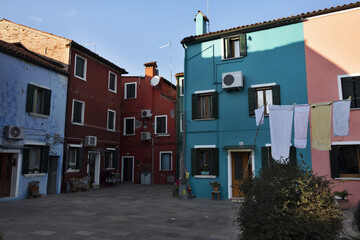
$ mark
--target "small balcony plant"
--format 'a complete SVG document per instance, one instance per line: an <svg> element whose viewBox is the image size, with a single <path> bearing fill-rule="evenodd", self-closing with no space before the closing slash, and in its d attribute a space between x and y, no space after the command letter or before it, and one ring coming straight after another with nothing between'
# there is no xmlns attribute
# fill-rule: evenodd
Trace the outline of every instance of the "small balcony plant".
<svg viewBox="0 0 360 240"><path fill-rule="evenodd" d="M335 191L334 195L335 195L339 208L343 210L348 210L350 208L349 204L349 200L347 198L348 195L352 195L346 190L342 190L344 191Z"/></svg>
<svg viewBox="0 0 360 240"><path fill-rule="evenodd" d="M201 174L204 175L209 175L210 174L210 170L209 166L205 163L202 167L201 170Z"/></svg>
<svg viewBox="0 0 360 240"><path fill-rule="evenodd" d="M222 184L219 182L215 180L214 181L210 181L209 184L213 186L213 191L219 191L219 188Z"/></svg>

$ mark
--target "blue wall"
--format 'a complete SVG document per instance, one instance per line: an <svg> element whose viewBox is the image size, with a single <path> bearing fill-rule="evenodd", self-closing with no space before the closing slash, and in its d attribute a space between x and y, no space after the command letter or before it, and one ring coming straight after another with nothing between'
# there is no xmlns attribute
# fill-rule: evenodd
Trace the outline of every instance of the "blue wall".
<svg viewBox="0 0 360 240"><path fill-rule="evenodd" d="M62 161L63 157L63 147L66 105L67 83L68 77L44 68L0 52L0 143L0 151L21 151L18 155L16 172L19 173L19 177L12 184L17 184L18 188L18 193L17 197L7 198L0 199L5 200L16 198L25 198L27 195L27 190L28 182L34 181L40 181L40 193L46 195L47 189L47 179L48 175L35 177L31 176L26 177L21 174L22 162L22 149L24 145L42 144L51 146L49 156L58 156L57 169L57 182L56 191L60 194ZM51 103L50 116L46 117L33 116L26 112L26 108L27 86L29 82L45 88L51 89ZM6 125L16 125L22 127L25 131L25 140L7 141L3 136L3 130Z"/></svg>
<svg viewBox="0 0 360 240"><path fill-rule="evenodd" d="M219 150L219 177L216 179L222 183L221 192L222 198L228 198L228 168L227 151L222 148L228 145L237 145L242 142L246 145L253 145L257 129L254 117L249 117L248 96L248 88L255 84L275 83L280 85L281 99L281 105L303 104L307 102L307 93L305 59L303 29L302 23L289 25L255 32L247 33L247 47L248 55L241 59L221 60L221 54L222 48L220 39L188 45L185 51L185 94L184 106L186 113L186 167L191 173L191 159L190 152L194 145L215 145ZM195 91L208 90L214 89L218 92L219 106L219 117L215 120L193 121L191 117L191 96ZM222 73L242 70L244 74L244 88L240 91L227 92L222 89ZM255 169L256 173L261 167L261 147L270 142L269 119L265 116L265 124L261 126L255 145ZM212 187L208 184L212 179L196 179L191 176L190 181L194 194L199 197L209 197ZM297 156L299 160L303 159L307 165L311 166L310 143L308 139L308 145L306 149L297 149Z"/></svg>

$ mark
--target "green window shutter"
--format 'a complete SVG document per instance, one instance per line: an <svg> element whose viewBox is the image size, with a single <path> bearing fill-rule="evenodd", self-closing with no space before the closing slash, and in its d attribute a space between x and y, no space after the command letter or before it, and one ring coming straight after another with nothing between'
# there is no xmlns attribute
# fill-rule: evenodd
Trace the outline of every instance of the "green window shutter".
<svg viewBox="0 0 360 240"><path fill-rule="evenodd" d="M355 95L354 99L350 100L353 102L355 101L356 108L360 108L360 77L354 77L354 79L355 85L354 83L355 89Z"/></svg>
<svg viewBox="0 0 360 240"><path fill-rule="evenodd" d="M211 169L211 173L212 175L219 176L219 149L217 148L213 148L212 150L211 148L212 158L213 163L212 161L212 163L213 169Z"/></svg>
<svg viewBox="0 0 360 240"><path fill-rule="evenodd" d="M119 169L119 151L117 150L115 150L113 154L113 164L115 169Z"/></svg>
<svg viewBox="0 0 360 240"><path fill-rule="evenodd" d="M224 41L225 50L224 51L225 57L223 58L227 59L225 58L229 58L233 57L231 55L230 42L229 38L225 38Z"/></svg>
<svg viewBox="0 0 360 240"><path fill-rule="evenodd" d="M297 147L291 146L290 149L289 160L289 164L296 166L297 164L296 148Z"/></svg>
<svg viewBox="0 0 360 240"><path fill-rule="evenodd" d="M218 117L218 94L217 92L213 92L212 95L212 118L213 118L217 119Z"/></svg>
<svg viewBox="0 0 360 240"><path fill-rule="evenodd" d="M52 90L44 89L44 114L49 116L50 114L51 98L51 91Z"/></svg>
<svg viewBox="0 0 360 240"><path fill-rule="evenodd" d="M76 163L77 164L76 167L78 169L81 171L82 171L84 163L84 148L78 148L78 154L77 158L78 156Z"/></svg>
<svg viewBox="0 0 360 240"><path fill-rule="evenodd" d="M192 118L193 120L198 118L198 112L197 114L198 110L197 98L197 94L192 94Z"/></svg>
<svg viewBox="0 0 360 240"><path fill-rule="evenodd" d="M249 110L249 114L250 116L254 116L255 114L255 110L257 105L256 102L256 93L255 88L248 88L248 98Z"/></svg>
<svg viewBox="0 0 360 240"><path fill-rule="evenodd" d="M198 149L193 148L192 150L191 148L191 174L194 176L199 174L198 163Z"/></svg>
<svg viewBox="0 0 360 240"><path fill-rule="evenodd" d="M26 112L30 113L31 111L32 113L33 107L33 102L34 92L35 86L30 84L28 84L27 89L27 95L26 108Z"/></svg>
<svg viewBox="0 0 360 240"><path fill-rule="evenodd" d="M247 56L247 43L246 34L240 34L239 41L240 39L240 56L242 57Z"/></svg>
<svg viewBox="0 0 360 240"><path fill-rule="evenodd" d="M330 158L331 176L333 178L338 178L339 176L339 169L338 152L338 146L332 145L331 147L330 154Z"/></svg>
<svg viewBox="0 0 360 240"><path fill-rule="evenodd" d="M41 149L41 154L40 165L41 169L40 172L44 173L48 173L49 154L49 146L43 146Z"/></svg>
<svg viewBox="0 0 360 240"><path fill-rule="evenodd" d="M262 164L262 168L266 168L269 167L269 148L267 147L261 147L261 156Z"/></svg>
<svg viewBox="0 0 360 240"><path fill-rule="evenodd" d="M273 103L273 105L281 105L280 87L280 85L276 85L272 87Z"/></svg>
<svg viewBox="0 0 360 240"><path fill-rule="evenodd" d="M26 174L29 173L29 168L28 170L29 163L29 159L30 149L23 149L23 155L22 170L22 174Z"/></svg>

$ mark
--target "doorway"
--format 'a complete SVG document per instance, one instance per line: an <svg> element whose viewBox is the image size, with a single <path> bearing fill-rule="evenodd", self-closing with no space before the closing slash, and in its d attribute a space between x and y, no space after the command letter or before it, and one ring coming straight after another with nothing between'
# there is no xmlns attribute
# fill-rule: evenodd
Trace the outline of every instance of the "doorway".
<svg viewBox="0 0 360 240"><path fill-rule="evenodd" d="M11 182L12 168L13 154L0 154L0 198L5 197L10 197Z"/></svg>
<svg viewBox="0 0 360 240"><path fill-rule="evenodd" d="M100 153L98 152L89 151L88 156L88 169L89 181L90 185L92 185L94 189L98 189L99 187L100 181Z"/></svg>
<svg viewBox="0 0 360 240"><path fill-rule="evenodd" d="M47 186L47 194L56 194L56 190L57 174L57 170L58 158L60 157L54 156L50 156L49 161L48 179Z"/></svg>
<svg viewBox="0 0 360 240"><path fill-rule="evenodd" d="M130 157L129 156L125 157L122 157L122 181L125 182L133 182L134 164L134 157Z"/></svg>
<svg viewBox="0 0 360 240"><path fill-rule="evenodd" d="M236 198L243 197L243 195L240 190L239 187L243 181L245 179L251 176L252 172L252 165L249 158L251 153L247 152L232 152L231 155L231 162L232 176L231 180L232 180L231 184L232 188L232 198Z"/></svg>

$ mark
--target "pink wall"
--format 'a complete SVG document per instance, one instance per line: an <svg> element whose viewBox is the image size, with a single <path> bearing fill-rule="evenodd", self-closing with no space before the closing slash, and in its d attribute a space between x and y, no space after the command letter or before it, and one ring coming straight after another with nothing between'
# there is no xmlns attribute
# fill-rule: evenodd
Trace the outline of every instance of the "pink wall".
<svg viewBox="0 0 360 240"><path fill-rule="evenodd" d="M320 17L311 18L304 22L305 54L306 62L308 93L308 99L309 103L337 100L339 99L338 79L338 75L351 74L360 74L360 29L358 25L360 21L360 9L345 11ZM331 173L330 168L330 158L329 151L320 151L312 149L312 162L313 170L319 175L326 175L330 178ZM355 180L344 179L335 181L334 186L334 190L340 190L347 189L352 195L349 197L351 206L355 206L360 199L360 178ZM332 142L336 142L357 141L360 145L360 110L351 110L350 117L350 135L345 137L332 137Z"/></svg>

